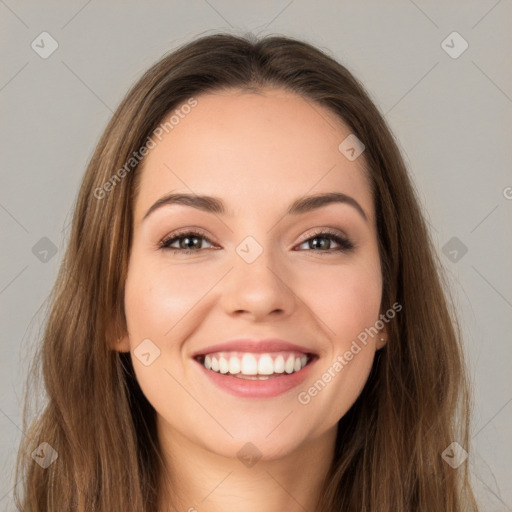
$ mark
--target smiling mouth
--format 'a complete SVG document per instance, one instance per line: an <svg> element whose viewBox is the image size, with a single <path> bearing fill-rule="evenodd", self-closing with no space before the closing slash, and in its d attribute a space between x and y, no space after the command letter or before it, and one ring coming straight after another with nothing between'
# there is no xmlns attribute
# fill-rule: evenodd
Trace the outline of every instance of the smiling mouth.
<svg viewBox="0 0 512 512"><path fill-rule="evenodd" d="M218 352L200 355L195 358L206 369L222 375L230 376L248 380L267 380L271 378L276 378L297 373L309 364L315 357L313 354L290 351L271 352L265 353L231 352Z"/></svg>

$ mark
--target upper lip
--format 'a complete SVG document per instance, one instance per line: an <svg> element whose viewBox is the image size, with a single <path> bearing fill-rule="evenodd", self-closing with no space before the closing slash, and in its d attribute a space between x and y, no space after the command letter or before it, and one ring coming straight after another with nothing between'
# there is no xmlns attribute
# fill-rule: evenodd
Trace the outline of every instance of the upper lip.
<svg viewBox="0 0 512 512"><path fill-rule="evenodd" d="M193 353L192 357L196 357L215 352L227 352L231 351L236 352L262 353L288 351L295 351L310 355L316 355L312 349L281 339L274 338L272 339L253 340L249 339L237 339L208 346Z"/></svg>

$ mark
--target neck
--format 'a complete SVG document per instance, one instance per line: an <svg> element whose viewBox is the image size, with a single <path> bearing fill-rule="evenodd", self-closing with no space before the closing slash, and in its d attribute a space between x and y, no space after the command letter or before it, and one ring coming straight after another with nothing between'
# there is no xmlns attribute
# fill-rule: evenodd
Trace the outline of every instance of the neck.
<svg viewBox="0 0 512 512"><path fill-rule="evenodd" d="M248 461L246 465L240 460L222 456L192 442L174 430L169 430L169 424L162 428L159 423L159 437L166 467L165 475L162 475L162 490L159 506L159 512L241 512L281 511L294 512L315 511L318 500L328 471L332 462L336 436L336 428L330 430L318 438L309 441L292 452L271 460L260 459L253 465Z"/></svg>

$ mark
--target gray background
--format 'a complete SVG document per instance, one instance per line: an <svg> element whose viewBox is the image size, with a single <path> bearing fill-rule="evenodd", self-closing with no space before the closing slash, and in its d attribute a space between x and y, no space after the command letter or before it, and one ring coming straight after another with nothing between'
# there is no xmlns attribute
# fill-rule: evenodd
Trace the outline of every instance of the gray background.
<svg viewBox="0 0 512 512"><path fill-rule="evenodd" d="M214 0L131 2L48 2L0 0L1 68L0 72L1 152L0 224L2 233L0 279L1 326L0 359L0 510L12 511L12 470L17 446L22 436L20 401L29 362L69 232L70 210L87 162L109 117L129 87L164 53L197 36L224 30L234 33L283 34L301 38L327 50L362 80L396 135L417 188L438 249L449 276L457 309L460 313L475 402L469 466L483 512L512 511L511 462L512 389L511 378L512 273L510 263L512 248L512 143L512 4L511 0L489 0L454 2L407 0L379 3L290 0L249 2ZM58 42L58 49L44 60L30 45L45 30ZM455 59L444 50L448 44L453 52L460 52L462 41L446 37L456 30L470 46ZM57 251L44 253L50 246L48 238Z"/></svg>

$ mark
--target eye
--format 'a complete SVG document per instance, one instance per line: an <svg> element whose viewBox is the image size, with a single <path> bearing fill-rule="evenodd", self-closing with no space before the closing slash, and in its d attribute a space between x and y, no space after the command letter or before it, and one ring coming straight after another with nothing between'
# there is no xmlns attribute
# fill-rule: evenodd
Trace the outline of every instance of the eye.
<svg viewBox="0 0 512 512"><path fill-rule="evenodd" d="M202 241L206 241L211 244L213 243L205 236L201 233L196 231L187 231L162 240L158 246L162 249L170 250L174 253L189 254L205 249L202 246ZM177 243L178 247L174 247L172 246Z"/></svg>
<svg viewBox="0 0 512 512"><path fill-rule="evenodd" d="M313 249L313 252L328 253L347 252L352 250L356 247L349 239L336 232L332 232L323 230L316 233L301 243L299 247L305 244L309 244L309 249ZM210 239L201 233L196 231L188 231L171 236L163 240L159 244L159 248L171 251L176 254L191 254L205 249L202 245L203 241L213 245ZM331 249L332 242L336 243L340 247ZM321 243L322 240L328 243Z"/></svg>
<svg viewBox="0 0 512 512"><path fill-rule="evenodd" d="M299 247L305 244L308 244L309 248L314 250L312 252L328 253L347 252L352 250L356 247L349 239L336 232L323 230L318 232L311 236L300 244ZM340 247L332 249L331 246L333 241Z"/></svg>

